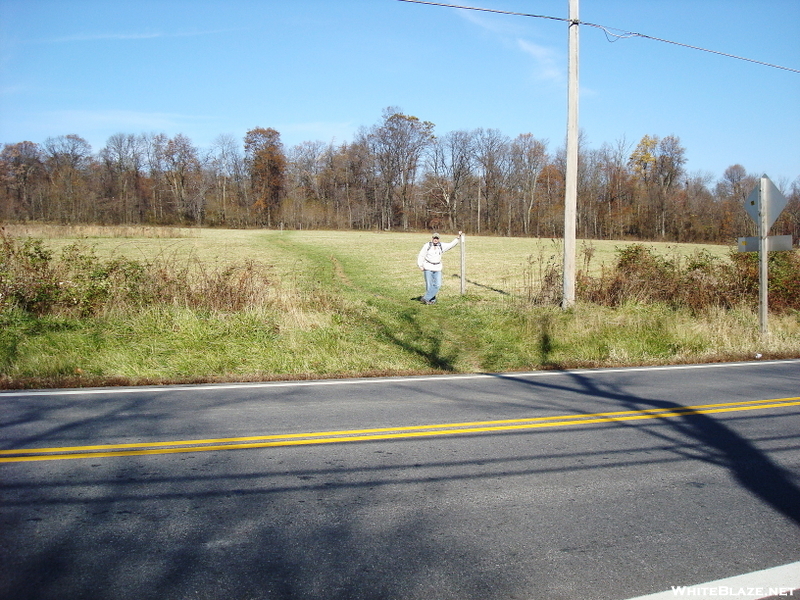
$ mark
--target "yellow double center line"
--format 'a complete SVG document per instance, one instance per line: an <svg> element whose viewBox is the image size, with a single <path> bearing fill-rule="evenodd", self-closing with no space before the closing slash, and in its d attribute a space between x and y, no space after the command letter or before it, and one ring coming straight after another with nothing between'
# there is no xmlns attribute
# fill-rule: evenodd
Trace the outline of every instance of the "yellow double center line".
<svg viewBox="0 0 800 600"><path fill-rule="evenodd" d="M71 447L27 448L0 450L0 463L127 456L134 456L291 446L369 441L526 430L550 427L576 426L603 423L632 421L740 411L761 410L794 406L800 406L800 397L679 407L515 419L364 429L210 439L76 446Z"/></svg>

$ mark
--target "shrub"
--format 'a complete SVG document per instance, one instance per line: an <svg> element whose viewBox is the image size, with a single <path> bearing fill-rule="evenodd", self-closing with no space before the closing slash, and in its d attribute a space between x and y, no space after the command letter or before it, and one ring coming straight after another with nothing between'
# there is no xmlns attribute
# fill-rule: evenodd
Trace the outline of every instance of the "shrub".
<svg viewBox="0 0 800 600"><path fill-rule="evenodd" d="M658 302L670 303L679 292L680 279L678 266L675 262L655 254L653 250L641 244L634 244L617 250L618 257L615 267L610 270L603 270L598 280L587 275L582 275L578 289L579 296L584 299L601 305L617 306L630 301L643 303Z"/></svg>
<svg viewBox="0 0 800 600"><path fill-rule="evenodd" d="M785 312L791 310L800 310L800 252L796 251L788 252L769 252L768 263L768 293L770 310L776 312ZM759 283L759 257L757 253L744 253L732 252L731 257L732 266L730 278L744 290L746 299L750 305L758 305Z"/></svg>
<svg viewBox="0 0 800 600"><path fill-rule="evenodd" d="M577 294L583 300L606 306L619 306L627 302L650 303L654 302L663 303L674 308L688 308L695 312L715 307L729 309L739 306L758 306L759 279L758 256L752 253L731 252L729 261L714 258L708 251L701 250L681 261L666 259L642 244L633 244L617 251L618 258L614 268L603 271L598 278L581 273L577 279ZM794 252L771 252L769 258L769 300L770 310L777 313L800 309L800 253Z"/></svg>
<svg viewBox="0 0 800 600"><path fill-rule="evenodd" d="M52 253L45 248L41 240L28 239L20 243L2 234L0 248L0 309L17 306L29 313L42 314L47 312L58 302L59 288L52 264Z"/></svg>
<svg viewBox="0 0 800 600"><path fill-rule="evenodd" d="M212 311L235 312L249 306L262 305L267 301L270 284L268 267L251 262L209 268L198 261L170 262L164 260L144 263L122 257L100 260L92 248L78 243L66 247L58 257L45 248L41 240L27 239L20 241L5 235L0 230L0 312L16 309L37 316L58 314L88 317L108 308L140 307L155 303Z"/></svg>

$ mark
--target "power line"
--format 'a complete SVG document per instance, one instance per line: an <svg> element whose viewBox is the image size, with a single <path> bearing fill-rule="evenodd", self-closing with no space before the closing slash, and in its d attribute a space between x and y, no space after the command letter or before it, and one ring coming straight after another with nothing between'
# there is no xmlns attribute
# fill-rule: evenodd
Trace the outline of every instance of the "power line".
<svg viewBox="0 0 800 600"><path fill-rule="evenodd" d="M588 22L578 21L578 24L600 29L605 33L608 41L612 42L621 39L627 39L636 37L675 45L718 55L796 73L800 73L800 69L783 66L736 55L678 42L639 33L622 30ZM397 0L403 2L427 5L508 15L552 20L564 22L571 22L566 18L485 8L442 3L423 0ZM614 41L610 37L616 38Z"/></svg>
<svg viewBox="0 0 800 600"><path fill-rule="evenodd" d="M449 4L420 0L400 0L398 1L420 4L468 10L487 12L500 14L548 19L553 20L567 22L569 19L542 15L522 13L484 8Z"/></svg>
<svg viewBox="0 0 800 600"><path fill-rule="evenodd" d="M723 52L682 43L634 32L625 32L621 35L615 34L608 28L600 25L589 23L582 23L585 25L602 29L608 35L619 38L626 38L637 37L652 40L710 53L745 61L761 65L784 70L796 73L800 73L800 69L796 69L745 57L735 55Z"/></svg>

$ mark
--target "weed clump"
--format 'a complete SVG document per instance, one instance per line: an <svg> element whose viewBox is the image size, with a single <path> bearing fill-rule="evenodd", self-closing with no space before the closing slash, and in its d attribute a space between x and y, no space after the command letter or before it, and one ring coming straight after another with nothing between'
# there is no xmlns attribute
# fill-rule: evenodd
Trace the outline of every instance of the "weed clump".
<svg viewBox="0 0 800 600"><path fill-rule="evenodd" d="M617 250L617 260L612 268L602 270L599 276L587 275L588 268L578 273L576 293L579 299L602 306L617 307L626 303L663 304L675 309L685 308L695 313L715 308L730 309L741 307L752 308L758 306L759 275L758 258L756 254L732 251L727 260L716 258L704 249L682 259L662 256L643 244L632 244ZM769 256L769 304L771 312L782 313L800 310L800 251L787 252L771 252ZM542 282L543 290L552 291L552 282L546 278ZM531 292L528 297L543 297L549 294Z"/></svg>
<svg viewBox="0 0 800 600"><path fill-rule="evenodd" d="M268 268L252 262L210 268L198 261L189 261L177 264L162 260L142 262L122 257L115 257L105 260L98 258L91 247L78 243L68 246L58 255L47 249L41 240L29 238L17 240L0 232L0 313L16 309L35 316L56 315L84 318L93 316L111 308L132 309L157 304L220 312L235 312L264 303L271 285Z"/></svg>

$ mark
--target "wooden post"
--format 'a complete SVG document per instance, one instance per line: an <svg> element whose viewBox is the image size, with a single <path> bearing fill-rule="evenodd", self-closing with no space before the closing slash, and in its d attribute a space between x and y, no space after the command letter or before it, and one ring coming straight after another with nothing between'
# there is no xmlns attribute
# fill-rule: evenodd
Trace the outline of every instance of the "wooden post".
<svg viewBox="0 0 800 600"><path fill-rule="evenodd" d="M579 0L569 0L569 38L568 83L568 111L566 173L565 192L563 276L563 291L562 308L569 309L575 302L576 237L577 187L578 157L578 145L579 49Z"/></svg>

